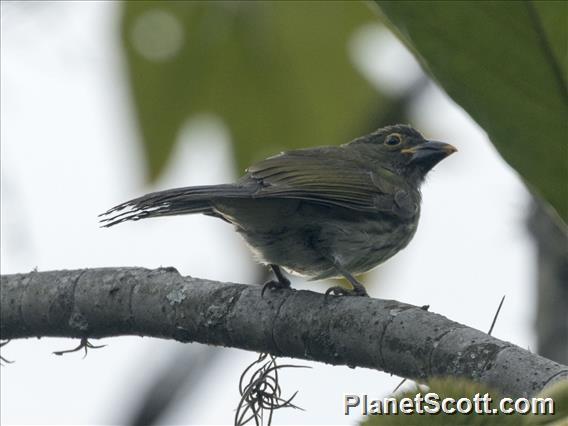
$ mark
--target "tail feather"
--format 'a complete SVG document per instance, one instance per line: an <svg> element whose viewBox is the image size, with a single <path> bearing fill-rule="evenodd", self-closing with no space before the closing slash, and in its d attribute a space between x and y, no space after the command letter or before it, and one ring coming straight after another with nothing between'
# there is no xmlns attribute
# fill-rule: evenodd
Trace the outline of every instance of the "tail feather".
<svg viewBox="0 0 568 426"><path fill-rule="evenodd" d="M232 184L225 185L213 185L188 187L173 189L151 193L120 204L99 215L101 226L108 227L130 220L135 221L146 218L164 216L198 213L213 213L211 200L221 198L247 198L251 195L250 190L243 186Z"/></svg>

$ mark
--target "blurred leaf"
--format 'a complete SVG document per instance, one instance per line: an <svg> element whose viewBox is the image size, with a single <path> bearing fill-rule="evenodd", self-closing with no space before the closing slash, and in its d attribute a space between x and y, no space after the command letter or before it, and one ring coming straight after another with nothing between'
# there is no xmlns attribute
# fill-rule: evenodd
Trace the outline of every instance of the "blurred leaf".
<svg viewBox="0 0 568 426"><path fill-rule="evenodd" d="M232 135L238 167L241 171L253 161L288 148L341 143L359 135L361 128L367 128L371 113L376 111L378 95L353 67L348 57L348 43L351 35L362 24L377 20L365 2L124 2L123 36L133 93L151 178L156 178L168 160L180 127L191 115L202 112L218 114L225 121Z"/></svg>
<svg viewBox="0 0 568 426"><path fill-rule="evenodd" d="M568 67L568 2L531 1L515 2L488 2L378 1L380 8L389 24L452 98L462 106L487 132L492 141L507 162L518 171L528 184L554 207L564 220L568 220L568 97L566 78Z"/></svg>
<svg viewBox="0 0 568 426"><path fill-rule="evenodd" d="M559 426L568 424L568 380L560 380L547 387L537 395L537 397L544 398L551 398L554 402L555 411L553 416L548 415L542 416L528 416L525 423L532 425L542 425Z"/></svg>

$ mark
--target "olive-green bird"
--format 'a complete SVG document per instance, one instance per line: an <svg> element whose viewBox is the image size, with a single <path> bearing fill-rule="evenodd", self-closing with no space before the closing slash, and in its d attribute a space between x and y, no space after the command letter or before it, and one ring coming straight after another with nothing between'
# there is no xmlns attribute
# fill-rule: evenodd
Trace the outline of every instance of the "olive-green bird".
<svg viewBox="0 0 568 426"><path fill-rule="evenodd" d="M366 288L353 276L369 271L403 249L414 236L419 219L421 197L419 189L427 173L441 160L457 150L450 144L427 140L416 130L404 124L385 127L340 146L329 146L287 151L261 161L248 168L246 173L237 183L178 188L148 194L121 204L104 213L103 226L110 226L126 221L154 217L198 213L216 217L231 223L244 238L261 263L270 265L277 279L266 283L264 289L289 287L290 283L280 269L314 280L344 276L352 285L352 290L332 286L326 293L367 296Z"/></svg>

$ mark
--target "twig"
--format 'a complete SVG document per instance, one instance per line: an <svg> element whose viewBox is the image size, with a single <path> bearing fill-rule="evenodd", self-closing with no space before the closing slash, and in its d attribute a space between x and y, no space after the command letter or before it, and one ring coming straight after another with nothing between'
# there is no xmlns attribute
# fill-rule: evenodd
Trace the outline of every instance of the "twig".
<svg viewBox="0 0 568 426"><path fill-rule="evenodd" d="M490 335L491 335L495 325L501 309L505 299L505 295L504 295L501 300L495 314L489 330L487 334Z"/></svg>
<svg viewBox="0 0 568 426"><path fill-rule="evenodd" d="M5 365L1 363L11 364L15 362L16 361L11 361L7 359L0 355L0 366L1 366ZM7 345L10 341L10 339L9 339L4 342L0 342L0 348L1 348Z"/></svg>
<svg viewBox="0 0 568 426"><path fill-rule="evenodd" d="M89 349L96 349L104 347L108 345L94 345L86 338L81 338L80 343L78 346L72 349L67 350L55 351L52 353L55 355L61 356L65 354L76 352L82 349L84 349L84 354L83 359L87 356L88 350Z"/></svg>

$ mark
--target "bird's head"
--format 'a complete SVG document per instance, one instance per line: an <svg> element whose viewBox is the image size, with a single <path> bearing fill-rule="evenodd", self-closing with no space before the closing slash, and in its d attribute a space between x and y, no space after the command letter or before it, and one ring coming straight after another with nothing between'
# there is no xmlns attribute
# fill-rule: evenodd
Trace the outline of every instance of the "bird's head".
<svg viewBox="0 0 568 426"><path fill-rule="evenodd" d="M356 139L347 145L358 145L363 144L367 147L366 151L370 152L373 158L377 158L380 162L380 166L400 175L408 178L417 183L421 182L429 171L439 162L458 150L448 143L427 140L416 130L409 126L400 124L382 128L368 135Z"/></svg>

